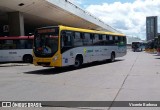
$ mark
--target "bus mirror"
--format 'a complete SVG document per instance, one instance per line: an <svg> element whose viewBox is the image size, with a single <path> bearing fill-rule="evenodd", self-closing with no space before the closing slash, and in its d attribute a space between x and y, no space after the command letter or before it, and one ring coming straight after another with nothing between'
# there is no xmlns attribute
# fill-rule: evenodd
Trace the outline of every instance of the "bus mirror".
<svg viewBox="0 0 160 110"><path fill-rule="evenodd" d="M33 33L29 33L29 36L35 35Z"/></svg>

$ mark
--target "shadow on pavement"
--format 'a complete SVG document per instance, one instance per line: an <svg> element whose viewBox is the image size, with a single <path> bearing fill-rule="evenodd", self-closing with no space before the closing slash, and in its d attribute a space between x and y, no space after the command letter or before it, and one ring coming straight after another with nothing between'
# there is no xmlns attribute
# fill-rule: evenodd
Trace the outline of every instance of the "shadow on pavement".
<svg viewBox="0 0 160 110"><path fill-rule="evenodd" d="M0 67L8 67L21 66L27 66L31 64L29 63L17 62L9 62L11 63L7 62L0 62Z"/></svg>
<svg viewBox="0 0 160 110"><path fill-rule="evenodd" d="M72 71L85 68L97 66L111 63L112 62L106 61L108 62L104 61L102 62L95 62L82 65L82 67L77 69L76 69L72 66L60 68L50 68L38 70L33 71L25 72L25 74L29 74L44 75L49 75L58 74L70 71ZM114 62L113 63L123 61L123 59L119 60L117 60Z"/></svg>

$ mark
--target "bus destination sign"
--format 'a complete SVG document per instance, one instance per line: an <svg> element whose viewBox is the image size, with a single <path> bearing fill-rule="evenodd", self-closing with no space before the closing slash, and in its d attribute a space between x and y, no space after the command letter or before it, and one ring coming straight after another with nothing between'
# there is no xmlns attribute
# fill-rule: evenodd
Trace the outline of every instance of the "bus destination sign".
<svg viewBox="0 0 160 110"><path fill-rule="evenodd" d="M51 29L39 29L38 32L39 34L46 33L54 33L55 31L55 29L51 28L53 29L49 28Z"/></svg>

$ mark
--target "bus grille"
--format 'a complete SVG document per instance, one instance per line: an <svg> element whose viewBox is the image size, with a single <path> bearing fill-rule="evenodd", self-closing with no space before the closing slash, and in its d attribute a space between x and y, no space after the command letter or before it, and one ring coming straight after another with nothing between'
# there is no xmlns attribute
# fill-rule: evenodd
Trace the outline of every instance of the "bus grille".
<svg viewBox="0 0 160 110"><path fill-rule="evenodd" d="M46 66L50 66L50 62L37 62L38 65Z"/></svg>

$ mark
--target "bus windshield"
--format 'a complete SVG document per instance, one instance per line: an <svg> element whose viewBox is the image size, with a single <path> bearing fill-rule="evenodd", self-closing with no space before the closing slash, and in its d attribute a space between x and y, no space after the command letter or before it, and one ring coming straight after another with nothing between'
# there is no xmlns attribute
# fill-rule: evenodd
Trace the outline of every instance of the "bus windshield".
<svg viewBox="0 0 160 110"><path fill-rule="evenodd" d="M52 57L58 50L58 31L54 31L56 30L53 28L47 28L43 29L37 30L35 35L34 42L34 52L37 57Z"/></svg>
<svg viewBox="0 0 160 110"><path fill-rule="evenodd" d="M142 42L132 42L132 49L134 52L137 51L143 51L144 50L144 46Z"/></svg>

